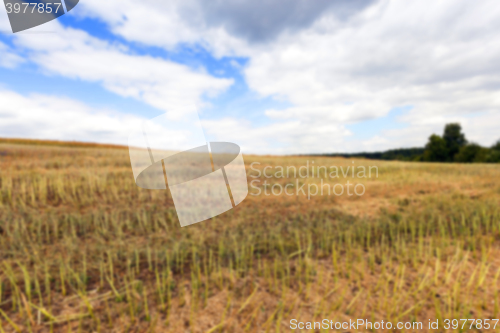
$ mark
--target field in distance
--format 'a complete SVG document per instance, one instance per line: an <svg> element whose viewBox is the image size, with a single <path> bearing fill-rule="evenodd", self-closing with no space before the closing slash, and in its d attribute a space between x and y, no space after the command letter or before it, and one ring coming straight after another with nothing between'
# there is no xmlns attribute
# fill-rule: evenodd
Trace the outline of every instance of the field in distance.
<svg viewBox="0 0 500 333"><path fill-rule="evenodd" d="M439 331L460 331L443 327L445 319L500 319L499 289L500 261L500 168L496 165L433 164L320 157L282 157L245 155L250 193L245 201L232 210L210 220L184 228L180 227L169 191L145 190L135 186L127 148L111 146L2 140L0 146L0 332L288 332L292 318L302 322L319 322L326 319L336 322L363 319L373 322L423 322L422 329L393 330L428 332L428 321L440 321ZM461 330L494 331L492 320L488 330L477 321ZM293 173L293 167L304 175L309 164L309 178ZM358 194L348 195L346 181L352 194L357 184ZM339 177L332 176L336 166ZM366 175L357 173L365 167Z"/></svg>

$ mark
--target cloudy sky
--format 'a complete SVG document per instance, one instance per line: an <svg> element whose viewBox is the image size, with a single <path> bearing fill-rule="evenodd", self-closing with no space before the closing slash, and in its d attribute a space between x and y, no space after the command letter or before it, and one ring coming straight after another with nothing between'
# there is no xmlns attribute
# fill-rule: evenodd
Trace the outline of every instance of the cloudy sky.
<svg viewBox="0 0 500 333"><path fill-rule="evenodd" d="M81 0L77 7L57 20L21 33L12 34L5 9L0 7L0 137L40 138L127 144L128 132L140 122L166 113L173 118L198 111L208 138L215 140L230 140L241 145L246 153L274 154L373 151L401 147L423 146L431 133L441 133L445 123L458 121L462 124L469 140L488 146L500 138L500 9L497 1L443 0L396 1L338 0L210 0L135 0Z"/></svg>

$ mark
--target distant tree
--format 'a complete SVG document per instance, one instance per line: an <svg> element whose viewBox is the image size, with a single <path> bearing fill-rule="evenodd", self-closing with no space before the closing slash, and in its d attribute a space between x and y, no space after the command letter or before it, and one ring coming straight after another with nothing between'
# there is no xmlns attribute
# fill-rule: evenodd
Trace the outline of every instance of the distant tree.
<svg viewBox="0 0 500 333"><path fill-rule="evenodd" d="M500 151L500 140L499 140L490 148L493 150L495 150Z"/></svg>
<svg viewBox="0 0 500 333"><path fill-rule="evenodd" d="M467 163L478 162L485 162L488 149L486 149L475 143L470 143L460 148L459 152L455 156L454 160L457 162Z"/></svg>
<svg viewBox="0 0 500 333"><path fill-rule="evenodd" d="M379 160L389 160L412 161L418 162L422 161L443 162L457 162L468 163L475 162L500 163L500 139L490 148L481 147L477 144L473 143L468 144L465 135L462 131L461 125L457 123L450 123L445 126L443 136L433 134L424 148L407 148L395 149L379 152L366 152L350 154L328 154L328 156L357 157Z"/></svg>
<svg viewBox="0 0 500 333"><path fill-rule="evenodd" d="M500 150L497 150L489 149L489 151L486 157L485 162L492 163L500 163Z"/></svg>
<svg viewBox="0 0 500 333"><path fill-rule="evenodd" d="M423 156L423 161L439 162L443 162L448 161L449 153L446 141L441 137L434 134L429 137L429 140L425 147L425 150Z"/></svg>
<svg viewBox="0 0 500 333"><path fill-rule="evenodd" d="M481 149L476 155L474 162L484 163L489 161L492 149L481 147Z"/></svg>
<svg viewBox="0 0 500 333"><path fill-rule="evenodd" d="M465 146L467 142L465 135L462 131L461 125L458 123L450 123L446 124L443 135L443 139L445 140L448 153L447 161L453 161L456 154L458 154L461 148Z"/></svg>
<svg viewBox="0 0 500 333"><path fill-rule="evenodd" d="M495 163L500 163L500 140L498 140L489 150L486 158L486 162Z"/></svg>

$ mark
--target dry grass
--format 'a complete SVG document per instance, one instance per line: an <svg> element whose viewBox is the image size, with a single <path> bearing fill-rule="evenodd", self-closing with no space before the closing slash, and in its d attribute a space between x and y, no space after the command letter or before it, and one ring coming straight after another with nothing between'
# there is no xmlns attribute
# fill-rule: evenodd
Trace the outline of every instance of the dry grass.
<svg viewBox="0 0 500 333"><path fill-rule="evenodd" d="M325 318L341 321L362 318L374 321L423 321L425 330L428 319L499 318L498 280L500 272L500 169L491 165L446 165L356 160L355 165L378 165L379 178L359 180L367 187L365 196L316 196L308 200L303 196L250 196L235 209L211 220L181 229L168 191L153 191L137 188L132 177L127 150L97 147L73 147L2 143L0 147L0 332L289 332L290 320L319 321ZM301 166L314 159L316 165L352 166L352 160L326 158L245 156L249 176L256 174L248 166L258 160L261 171L265 166ZM268 184L287 184L297 179L269 178ZM298 180L309 184L321 182L318 177Z"/></svg>

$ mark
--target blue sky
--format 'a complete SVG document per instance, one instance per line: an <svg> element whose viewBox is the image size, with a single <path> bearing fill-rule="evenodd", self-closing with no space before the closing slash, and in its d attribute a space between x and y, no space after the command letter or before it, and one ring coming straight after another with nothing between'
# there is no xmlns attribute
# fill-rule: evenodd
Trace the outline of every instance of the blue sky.
<svg viewBox="0 0 500 333"><path fill-rule="evenodd" d="M248 1L222 3L216 0L211 8L199 0L156 2L82 0L72 11L56 20L21 33L12 34L6 12L0 10L0 136L103 142L127 144L127 132L143 121L166 113L174 118L197 111L209 139L232 141L241 145L246 153L281 154L370 151L402 147L423 146L429 134L441 132L445 122L461 121L468 138L488 146L500 138L496 129L500 121L499 73L500 37L498 26L500 11L491 9L487 2L473 7L466 1L444 1L439 7L429 0L405 6L396 1L357 1L309 2L290 0L287 8L276 9L276 0L260 4Z"/></svg>
<svg viewBox="0 0 500 333"><path fill-rule="evenodd" d="M243 67L248 61L248 57L226 57L216 58L201 45L180 44L171 50L135 42L130 42L120 36L111 33L105 23L97 19L85 17L79 17L69 14L58 19L59 23L65 27L82 30L98 39L127 46L129 53L163 59L184 65L194 70L202 68L213 77L231 78L235 81L227 90L214 97L209 97L205 99L215 105L212 109L219 115L240 116L250 107L253 111L264 110L270 107L277 107L283 103L268 97L257 96L249 90L241 71L233 63ZM31 63L24 63L14 68L0 68L0 72L3 86L14 90L23 94L36 93L61 95L83 101L96 108L114 109L118 111L148 117L154 117L164 113L164 110L152 107L145 103L138 102L132 98L125 98L107 91L97 84L46 73L37 66ZM0 41L15 49L15 37L5 32L0 37ZM19 49L18 55L25 55L29 52ZM259 122L259 113L250 115L256 117L255 121ZM47 27L39 27L34 30L47 30ZM43 33L37 37L44 38Z"/></svg>

